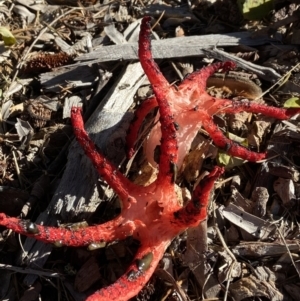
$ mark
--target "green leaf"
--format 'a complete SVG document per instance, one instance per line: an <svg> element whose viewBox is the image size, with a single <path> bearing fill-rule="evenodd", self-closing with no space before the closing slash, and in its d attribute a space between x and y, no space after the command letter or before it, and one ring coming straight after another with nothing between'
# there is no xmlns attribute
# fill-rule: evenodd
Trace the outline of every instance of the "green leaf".
<svg viewBox="0 0 300 301"><path fill-rule="evenodd" d="M248 147L248 142L247 138L243 138L236 135L232 133L228 132L227 131L226 135L229 139L234 141L246 147Z"/></svg>
<svg viewBox="0 0 300 301"><path fill-rule="evenodd" d="M246 161L240 158L234 157L233 157L224 152L220 151L219 151L218 155L216 159L217 159L218 164L225 167L225 169L230 169L234 167L243 165L245 162Z"/></svg>
<svg viewBox="0 0 300 301"><path fill-rule="evenodd" d="M219 165L225 166L229 164L231 157L231 156L223 152L219 151L218 156L217 158L216 158Z"/></svg>
<svg viewBox="0 0 300 301"><path fill-rule="evenodd" d="M219 151L218 155L216 159L217 159L218 164L223 166L227 169L233 168L233 167L242 165L243 163L244 165L245 160L237 157L234 157L222 151ZM226 135L229 139L238 143L246 147L248 146L248 140L245 138L243 138L229 132L227 132Z"/></svg>
<svg viewBox="0 0 300 301"><path fill-rule="evenodd" d="M0 35L1 35L5 45L7 46L11 46L15 44L16 43L16 39L15 38L8 28L1 26L0 27Z"/></svg>
<svg viewBox="0 0 300 301"><path fill-rule="evenodd" d="M243 15L245 19L252 20L260 20L264 18L273 8L273 0L237 0L239 8Z"/></svg>
<svg viewBox="0 0 300 301"><path fill-rule="evenodd" d="M286 101L285 102L283 106L285 108L299 108L300 106L300 98L298 97L293 97L291 98Z"/></svg>

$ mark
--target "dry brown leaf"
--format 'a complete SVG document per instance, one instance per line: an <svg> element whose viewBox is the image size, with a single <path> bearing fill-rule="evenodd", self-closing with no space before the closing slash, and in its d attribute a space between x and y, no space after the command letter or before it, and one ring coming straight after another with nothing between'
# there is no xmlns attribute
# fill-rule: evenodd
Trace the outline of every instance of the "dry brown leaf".
<svg viewBox="0 0 300 301"><path fill-rule="evenodd" d="M242 273L242 266L240 262L234 261L233 260L231 256L230 257L227 251L220 251L219 253L218 251L220 261L218 271L218 278L221 284L222 283L226 281L232 281L234 278L241 277Z"/></svg>
<svg viewBox="0 0 300 301"><path fill-rule="evenodd" d="M270 174L279 177L293 180L295 182L299 182L300 174L298 170L297 171L296 166L290 166L284 165L280 163L274 162L269 162L269 166Z"/></svg>
<svg viewBox="0 0 300 301"><path fill-rule="evenodd" d="M0 299L3 300L8 299L9 301L8 293L9 295L9 291L13 291L12 287L11 286L12 281L11 280L14 273L14 272L7 269L3 269L5 270L1 270L0 277L1 284L0 289ZM2 244L2 238L0 235L0 241Z"/></svg>
<svg viewBox="0 0 300 301"><path fill-rule="evenodd" d="M300 292L300 283L295 284L291 283L293 284L288 284L284 285L284 288L293 299L294 300L299 300Z"/></svg>
<svg viewBox="0 0 300 301"><path fill-rule="evenodd" d="M291 200L294 199L295 199L295 186L293 181L289 179L278 178L274 183L273 186L274 189L277 193L282 201L284 206L289 207L295 203Z"/></svg>
<svg viewBox="0 0 300 301"><path fill-rule="evenodd" d="M230 200L233 204L241 208L247 212L251 213L253 209L253 203L249 200L245 198L244 197L235 187L232 187L232 192Z"/></svg>
<svg viewBox="0 0 300 301"><path fill-rule="evenodd" d="M181 288L182 281L176 281L173 276L167 270L163 269L157 269L155 273L157 275L166 282L168 283L171 288L165 292L165 295L160 299L161 301L168 300L168 296L172 295L173 296L177 299L177 298L182 301L188 301L189 299L185 291ZM186 271L185 274L185 279L190 271Z"/></svg>
<svg viewBox="0 0 300 301"><path fill-rule="evenodd" d="M287 252L283 254L280 257L272 267L273 270L276 271L282 271L282 273L286 273L287 270L291 267L292 263L291 257L292 255L292 259L297 262L295 262L296 264L299 263L299 255L295 253L289 253Z"/></svg>
<svg viewBox="0 0 300 301"><path fill-rule="evenodd" d="M271 126L271 122L269 122L261 120L262 121L255 121L252 123L252 127L251 131L248 135L248 144L254 146L259 149L261 143L263 138L267 133L269 130Z"/></svg>
<svg viewBox="0 0 300 301"><path fill-rule="evenodd" d="M210 147L210 144L208 140L202 137L202 141L199 141L199 143L197 147L190 151L188 155L185 159L183 165L184 170L183 173L185 178L189 183L194 182L196 181L199 176L203 161L206 157Z"/></svg>
<svg viewBox="0 0 300 301"><path fill-rule="evenodd" d="M74 286L77 291L82 292L86 290L91 287L94 283L98 282L101 278L101 275L99 271L99 267L95 257L91 257L88 261L87 260L78 272L77 272L75 280Z"/></svg>
<svg viewBox="0 0 300 301"><path fill-rule="evenodd" d="M236 53L236 56L241 58L245 60L253 62L258 60L259 59L259 55L257 51L253 51L251 52L240 52Z"/></svg>
<svg viewBox="0 0 300 301"><path fill-rule="evenodd" d="M266 212L266 206L269 199L269 194L267 188L263 187L257 187L253 190L252 194L251 199L253 202L254 203L253 214L259 217L261 217L265 216Z"/></svg>
<svg viewBox="0 0 300 301"><path fill-rule="evenodd" d="M24 112L24 102L19 104L18 104L10 107L9 110L9 116L14 116L18 115L23 112Z"/></svg>
<svg viewBox="0 0 300 301"><path fill-rule="evenodd" d="M251 276L241 279L231 284L229 288L230 292L235 300L236 301L240 301L246 298L255 297L265 297L272 301L279 301L283 300L283 295L277 290L272 282L262 281L251 275Z"/></svg>
<svg viewBox="0 0 300 301"><path fill-rule="evenodd" d="M153 167L150 163L146 162L139 170L139 174L137 178L134 181L135 184L140 185L146 186L152 183L156 180L158 171L157 168Z"/></svg>
<svg viewBox="0 0 300 301"><path fill-rule="evenodd" d="M33 286L32 286L25 291L23 295L20 299L20 301L34 301L38 299L42 290L42 284L38 281L36 281Z"/></svg>
<svg viewBox="0 0 300 301"><path fill-rule="evenodd" d="M1 186L0 189L0 211L3 212L8 212L6 213L12 216L18 216L23 206L28 199L30 194L26 191L6 186ZM0 160L0 171L1 169L0 175L2 176L3 163Z"/></svg>
<svg viewBox="0 0 300 301"><path fill-rule="evenodd" d="M246 125L245 125L247 118L248 120L249 113L245 112L242 112L238 113L229 115L228 120L228 124L230 128L234 131L241 130L245 130Z"/></svg>
<svg viewBox="0 0 300 301"><path fill-rule="evenodd" d="M235 225L231 225L227 231L226 232L226 237L228 242L238 243L240 240L240 235L238 230L236 226Z"/></svg>
<svg viewBox="0 0 300 301"><path fill-rule="evenodd" d="M255 274L258 279L264 281L269 281L274 283L274 282L278 280L278 278L274 272L269 268L266 266L257 266L259 267L255 268Z"/></svg>

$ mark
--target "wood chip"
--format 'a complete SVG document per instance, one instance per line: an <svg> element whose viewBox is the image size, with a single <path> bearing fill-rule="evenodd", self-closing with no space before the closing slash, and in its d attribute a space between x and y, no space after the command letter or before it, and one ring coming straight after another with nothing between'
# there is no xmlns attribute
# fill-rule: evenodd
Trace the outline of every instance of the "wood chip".
<svg viewBox="0 0 300 301"><path fill-rule="evenodd" d="M230 203L227 207L220 207L221 214L223 214L225 218L254 237L260 239L264 239L270 236L273 231L275 231L276 227L267 221L265 221L255 216L244 211L238 207Z"/></svg>
<svg viewBox="0 0 300 301"><path fill-rule="evenodd" d="M233 248L232 251L235 255L246 257L258 258L266 256L274 257L279 256L285 253L286 253L288 247L291 252L299 252L300 250L300 245L296 242L291 241L287 241L287 246L286 248L286 246L282 243L276 242L272 243L262 242L243 242Z"/></svg>

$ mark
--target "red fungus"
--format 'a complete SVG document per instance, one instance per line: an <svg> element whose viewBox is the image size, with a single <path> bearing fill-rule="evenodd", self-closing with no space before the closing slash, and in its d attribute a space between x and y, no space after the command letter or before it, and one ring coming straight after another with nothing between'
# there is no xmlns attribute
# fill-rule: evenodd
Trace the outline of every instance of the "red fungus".
<svg viewBox="0 0 300 301"><path fill-rule="evenodd" d="M168 246L174 237L189 227L196 226L206 218L210 192L213 188L215 181L224 170L219 167L215 167L193 192L192 198L183 208L179 203L178 197L175 192L174 173L174 166L180 165L189 148L191 142L199 128L203 126L210 135L217 146L227 149L229 153L251 161L255 161L265 158L265 154L254 153L234 143L225 137L213 122L212 115L220 112L233 113L243 111L262 113L280 119L286 119L300 111L275 108L248 102L233 102L229 100L214 98L208 95L205 91L206 79L219 69L227 70L233 68L234 64L230 62L218 63L191 74L183 81L177 90L169 85L152 58L150 47L150 17L145 17L142 22L139 44L139 55L142 66L152 85L155 96L143 104L131 129L128 141L132 150L140 125L145 115L154 107L159 106L159 124L152 131L151 136L156 130L161 133L160 137L152 138L156 141L160 140L160 157L158 165L158 175L156 180L148 186L139 186L132 183L98 152L95 145L90 139L85 131L80 108L72 108L71 118L76 138L102 178L111 186L119 197L122 205L122 212L118 217L104 224L78 229L56 228L38 225L15 218L7 217L4 213L0 213L0 224L18 233L49 243L57 243L68 246L86 246L94 243L121 240L131 236L140 241L140 246L132 263L125 274L110 286L100 289L86 299L89 301L126 301L137 294L150 278ZM149 148L153 149L158 143L151 142Z"/></svg>
<svg viewBox="0 0 300 301"><path fill-rule="evenodd" d="M187 153L189 152L190 146L198 131L202 127L205 129L211 138L218 147L226 150L229 154L249 161L256 162L265 158L266 154L253 152L237 144L226 137L223 134L214 123L212 116L221 113L237 113L243 111L255 113L260 113L281 120L287 119L300 112L300 109L286 109L271 107L246 100L242 101L234 101L212 97L206 91L206 83L208 78L220 69L224 71L230 70L235 68L235 64L229 61L225 62L219 62L203 68L190 74L176 87L170 86L153 61L150 52L143 45L148 38L150 33L150 29L141 31L140 40L139 57L144 70L153 88L155 96L143 102L136 112L136 116L134 121L130 126L127 138L127 145L129 149L129 158L134 154L134 145L137 139L139 129L147 114L154 108L159 106L159 112L156 123L149 136L146 141L145 152L148 160L153 166L157 166L153 158L155 149L160 142L163 131L160 123L159 116L162 112L158 97L163 97L169 101L168 104L171 111L172 118L176 123L176 138L178 146L178 158L177 165L180 167Z"/></svg>

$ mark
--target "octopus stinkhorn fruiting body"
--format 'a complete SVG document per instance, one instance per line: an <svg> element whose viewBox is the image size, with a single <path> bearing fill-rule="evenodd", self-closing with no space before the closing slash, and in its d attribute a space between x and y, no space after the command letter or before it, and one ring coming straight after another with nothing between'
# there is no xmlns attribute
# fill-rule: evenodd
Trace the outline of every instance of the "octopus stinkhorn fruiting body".
<svg viewBox="0 0 300 301"><path fill-rule="evenodd" d="M177 88L171 86L162 74L152 57L150 38L150 17L145 17L142 22L139 40L139 58L144 71L152 85L155 96L144 102L137 111L135 120L130 127L130 131L127 139L131 156L134 151L134 145L141 122L152 108L158 107L159 119L152 131L146 147L149 159L151 162L155 146L160 145L160 153L157 178L154 182L147 186L136 185L127 178L111 163L101 154L84 129L84 125L81 115L81 108L73 107L71 111L71 119L76 138L100 175L113 189L118 196L122 206L122 212L114 219L103 224L75 229L48 227L0 214L0 224L18 233L49 243L75 247L126 239L130 235L141 243L133 261L128 268L126 273L113 284L98 290L88 297L86 301L125 301L137 295L150 278L167 248L174 237L181 233L186 229L197 225L207 217L207 209L210 193L213 189L215 180L222 174L223 168L215 167L193 191L191 199L186 205L182 206L175 191L175 175L177 167L180 167L184 158L189 151L190 144L201 126L208 132L211 138L218 147L226 149L229 154L254 162L265 158L267 154L252 152L226 138L218 127L213 123L212 115L219 113L233 113L244 111L264 114L279 119L287 119L294 114L299 113L299 109L284 109L266 106L251 102L239 102L216 98L208 95L205 90L207 78L219 69L228 70L236 66L231 62L220 62L204 68L187 76Z"/></svg>

